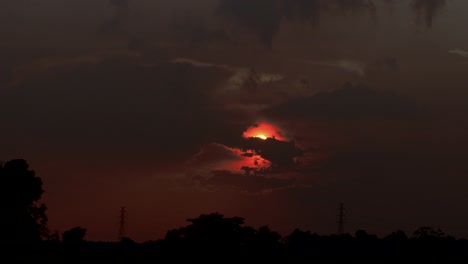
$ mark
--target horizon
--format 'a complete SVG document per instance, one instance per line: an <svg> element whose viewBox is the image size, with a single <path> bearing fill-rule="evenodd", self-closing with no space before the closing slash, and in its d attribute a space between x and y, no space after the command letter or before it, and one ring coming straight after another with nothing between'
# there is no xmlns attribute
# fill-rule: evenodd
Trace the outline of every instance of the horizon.
<svg viewBox="0 0 468 264"><path fill-rule="evenodd" d="M351 237L355 237L357 231L366 231L369 235L373 236L375 235L377 239L383 239L395 232L399 231L403 231L409 238L414 238L414 234L418 229L427 227L435 230L439 230L443 232L446 236L455 238L456 239L467 240L467 237L456 237L444 232L445 231L435 226L420 226L414 230L404 230L397 228L390 232L386 234L378 234L370 233L364 228L359 228L355 230L349 231L345 231L340 234L339 232L323 233L315 232L312 230L303 230L299 228L294 228L286 233L277 232L274 228L273 230L267 223L257 226L252 226L248 224L248 220L245 218L245 223L241 226L250 226L257 230L261 227L265 226L271 229L271 231L276 232L283 238L287 237L297 230L305 232L309 232L313 235L324 236L337 236L350 235ZM183 228L185 226L179 226L177 227L169 227L164 235L164 236L147 240L140 240L140 241L132 239L132 235L125 231L124 234L126 235L117 235L115 240L89 240L84 237L85 241L90 242L117 243L121 243L123 238L129 239L136 243L141 243L157 241L164 240L166 235L168 231L175 229ZM228 218L239 217L243 216L232 215L232 216L222 214L222 212L213 212L211 213L203 213L191 218L199 217L202 215L209 215L213 213L223 215ZM65 230L61 232L58 230L51 230L51 233L57 232L60 238L64 232L69 230ZM82 226L76 226L72 228L78 227L83 228L89 231L86 227ZM120 223L118 228L120 233L121 228ZM125 230L127 229L127 225L124 225ZM186 218L186 223L188 222ZM346 226L346 223L343 224Z"/></svg>

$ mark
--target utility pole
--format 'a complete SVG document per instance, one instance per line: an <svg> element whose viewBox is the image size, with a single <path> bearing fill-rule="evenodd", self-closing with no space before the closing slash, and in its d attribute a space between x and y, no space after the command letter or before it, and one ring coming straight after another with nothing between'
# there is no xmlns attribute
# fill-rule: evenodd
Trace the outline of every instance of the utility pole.
<svg viewBox="0 0 468 264"><path fill-rule="evenodd" d="M344 234L344 204L342 203L340 203L338 219L338 235L340 235Z"/></svg>
<svg viewBox="0 0 468 264"><path fill-rule="evenodd" d="M126 219L125 212L125 207L121 207L120 222L119 233L118 238L118 240L120 243L125 236L125 217Z"/></svg>

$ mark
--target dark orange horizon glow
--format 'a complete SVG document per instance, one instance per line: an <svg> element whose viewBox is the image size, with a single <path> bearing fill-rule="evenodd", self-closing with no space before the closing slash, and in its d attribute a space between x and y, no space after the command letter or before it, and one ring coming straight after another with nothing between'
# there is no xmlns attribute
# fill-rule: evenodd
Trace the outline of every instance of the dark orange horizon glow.
<svg viewBox="0 0 468 264"><path fill-rule="evenodd" d="M243 137L248 138L252 137L259 138L265 140L268 138L272 138L274 137L275 139L283 141L287 139L285 137L280 134L282 134L278 127L275 126L271 124L265 122L261 122L256 125L257 126L252 126L247 129L243 134Z"/></svg>

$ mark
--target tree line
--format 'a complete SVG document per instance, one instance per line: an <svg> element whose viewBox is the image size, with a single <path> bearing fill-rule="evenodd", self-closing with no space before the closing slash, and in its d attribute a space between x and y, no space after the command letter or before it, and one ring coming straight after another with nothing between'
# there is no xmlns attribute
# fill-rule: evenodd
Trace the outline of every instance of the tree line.
<svg viewBox="0 0 468 264"><path fill-rule="evenodd" d="M51 258L72 255L76 257L89 257L103 256L109 259L113 258L135 260L139 258L152 259L170 258L175 259L185 258L224 259L232 259L258 257L279 259L360 258L388 259L429 258L458 259L468 259L468 240L455 238L446 234L440 229L427 226L420 227L409 236L400 229L381 238L358 229L354 234L322 235L298 229L287 235L283 236L266 226L255 228L245 225L245 219L241 217L227 217L219 213L202 214L195 218L187 219L188 225L179 228L168 230L164 238L138 243L127 237L118 242L95 242L86 240L86 229L78 226L59 234L50 232L47 227L46 206L39 201L43 193L42 181L23 159L16 159L0 164L0 179L3 184L0 194L3 202L2 214L0 220L3 230L0 234L0 250L22 257L28 256Z"/></svg>

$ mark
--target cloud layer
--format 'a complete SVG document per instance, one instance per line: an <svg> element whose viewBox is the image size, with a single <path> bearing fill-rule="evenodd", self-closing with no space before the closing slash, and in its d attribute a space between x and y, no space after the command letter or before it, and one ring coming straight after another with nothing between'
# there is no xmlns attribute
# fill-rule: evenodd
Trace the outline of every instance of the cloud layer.
<svg viewBox="0 0 468 264"><path fill-rule="evenodd" d="M279 32L284 21L313 24L318 26L322 17L332 15L346 16L350 14L355 15L366 13L370 19L375 21L378 17L377 11L377 1L371 0L263 0L219 0L219 6L217 10L219 14L238 24L241 27L250 31L258 37L262 43L269 47L273 45L274 37ZM435 16L445 7L446 0L412 0L410 7L418 17L423 17L425 23L428 27L432 27ZM392 0L386 0L385 3L392 3Z"/></svg>
<svg viewBox="0 0 468 264"><path fill-rule="evenodd" d="M412 119L423 118L426 114L422 108L395 94L389 91L379 91L360 85L347 84L340 88L329 92L319 93L308 97L298 98L282 104L275 105L264 111L269 116L274 116L278 118L293 118L297 119L310 118L337 120L383 119Z"/></svg>

